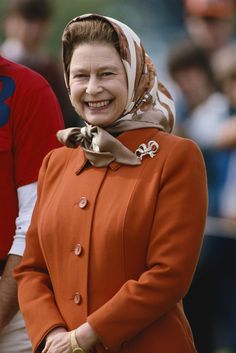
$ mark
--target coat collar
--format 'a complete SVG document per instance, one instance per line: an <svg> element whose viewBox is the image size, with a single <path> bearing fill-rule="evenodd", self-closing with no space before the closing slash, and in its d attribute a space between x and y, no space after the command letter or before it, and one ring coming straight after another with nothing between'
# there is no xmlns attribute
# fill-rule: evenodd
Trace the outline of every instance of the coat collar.
<svg viewBox="0 0 236 353"><path fill-rule="evenodd" d="M130 130L120 134L117 138L120 142L133 152L135 152L138 147L142 144L146 144L157 134L158 130L159 129L153 128L144 128L140 129ZM82 149L80 147L79 149L79 153L77 167L75 173L78 175L83 169L88 161ZM115 161L111 163L110 163L108 167L115 171L117 170L124 165L116 162ZM139 165L135 166L133 167L139 167ZM107 167L102 167L105 168Z"/></svg>

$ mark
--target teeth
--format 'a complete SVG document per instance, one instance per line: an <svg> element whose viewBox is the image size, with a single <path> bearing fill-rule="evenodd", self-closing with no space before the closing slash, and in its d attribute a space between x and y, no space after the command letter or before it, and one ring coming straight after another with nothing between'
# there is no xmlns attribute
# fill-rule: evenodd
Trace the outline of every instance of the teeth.
<svg viewBox="0 0 236 353"><path fill-rule="evenodd" d="M94 102L87 102L87 103L89 107L98 108L106 106L109 104L109 100L104 100L106 101Z"/></svg>

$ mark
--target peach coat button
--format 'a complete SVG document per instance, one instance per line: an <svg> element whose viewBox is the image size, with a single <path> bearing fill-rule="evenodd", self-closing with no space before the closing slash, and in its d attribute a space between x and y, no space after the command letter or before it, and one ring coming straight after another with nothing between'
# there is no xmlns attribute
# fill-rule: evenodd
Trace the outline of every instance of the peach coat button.
<svg viewBox="0 0 236 353"><path fill-rule="evenodd" d="M79 207L81 208L85 208L88 203L88 201L86 197L81 197L80 201L79 202Z"/></svg>
<svg viewBox="0 0 236 353"><path fill-rule="evenodd" d="M74 296L74 303L78 305L79 304L80 304L82 297L81 299L81 294L78 292L76 292Z"/></svg>
<svg viewBox="0 0 236 353"><path fill-rule="evenodd" d="M81 245L82 244L76 244L76 245L74 249L74 254L77 256L81 255L83 249Z"/></svg>

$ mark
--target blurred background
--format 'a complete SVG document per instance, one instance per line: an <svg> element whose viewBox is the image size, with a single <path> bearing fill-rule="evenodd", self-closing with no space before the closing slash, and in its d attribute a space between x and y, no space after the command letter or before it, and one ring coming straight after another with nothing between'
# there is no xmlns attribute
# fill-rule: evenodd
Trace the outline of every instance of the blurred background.
<svg viewBox="0 0 236 353"><path fill-rule="evenodd" d="M52 8L53 8L47 35L45 43L49 50L58 55L60 52L60 41L61 35L66 23L71 19L76 16L83 13L96 13L117 18L117 19L128 23L134 30L138 32L145 45L146 49L153 58L157 64L162 65L163 64L167 46L180 38L183 34L184 29L183 16L183 8L181 0L170 0L166 1L158 0L149 0L145 1L137 0L122 0L118 1L112 0L70 0L67 2L64 0L51 0ZM8 0L1 0L0 5L1 30L0 35L1 41L4 37L4 19L8 11Z"/></svg>
<svg viewBox="0 0 236 353"><path fill-rule="evenodd" d="M204 242L193 282L184 300L185 311L193 331L197 348L199 353L236 353L236 30L236 5L234 0L109 0L0 0L0 51L1 55L32 68L40 73L49 81L59 100L63 113L66 127L84 124L71 107L64 83L61 62L61 36L66 23L73 18L84 13L96 13L113 17L129 25L140 37L144 44L146 50L156 65L159 79L168 87L175 100L176 108L176 123L174 133L194 140L200 147L206 164L209 194L209 209Z"/></svg>

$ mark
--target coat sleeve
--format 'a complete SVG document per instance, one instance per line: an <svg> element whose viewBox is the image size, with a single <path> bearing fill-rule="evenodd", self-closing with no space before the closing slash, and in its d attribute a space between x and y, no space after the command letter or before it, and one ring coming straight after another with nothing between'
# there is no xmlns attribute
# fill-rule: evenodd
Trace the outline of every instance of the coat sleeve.
<svg viewBox="0 0 236 353"><path fill-rule="evenodd" d="M18 283L18 293L19 303L33 347L33 351L37 352L39 346L48 332L53 328L59 326L66 327L66 324L60 314L54 299L50 278L41 248L38 236L37 225L40 206L40 198L42 191L48 163L53 150L45 158L39 173L38 188L38 196L32 217L31 224L27 233L26 240L26 248L21 262L14 271L14 276Z"/></svg>
<svg viewBox="0 0 236 353"><path fill-rule="evenodd" d="M164 164L161 178L161 182L158 192L155 212L147 252L147 269L138 280L128 280L110 300L88 317L88 321L100 337L103 344L108 347L111 352L116 352L122 347L123 343L128 341L169 311L177 303L183 298L189 288L198 259L203 236L207 211L207 193L205 167L199 148L192 141L185 139L179 139L169 152Z"/></svg>

